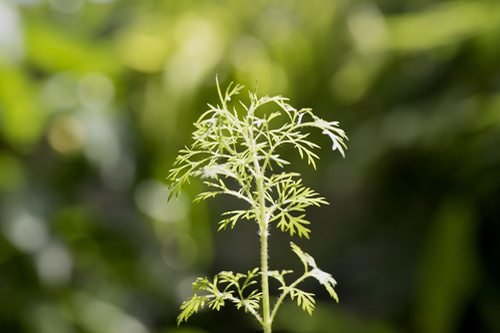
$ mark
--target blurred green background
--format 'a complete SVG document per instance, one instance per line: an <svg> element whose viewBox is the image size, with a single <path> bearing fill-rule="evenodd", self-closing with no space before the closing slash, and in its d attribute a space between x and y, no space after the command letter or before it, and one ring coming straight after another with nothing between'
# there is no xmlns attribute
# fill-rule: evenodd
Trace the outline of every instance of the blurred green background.
<svg viewBox="0 0 500 333"><path fill-rule="evenodd" d="M315 257L319 266L338 280L339 305L330 300L320 285L305 283L304 288L317 294L317 307L311 318L291 301L284 305L273 328L276 333L398 333L500 332L500 2L496 0L445 1L431 0L140 0L0 0L0 333L154 333L259 332L250 316L228 304L221 312L203 311L176 329L175 321L182 300L191 295L190 284L198 276L211 276L221 270L245 271L258 265L258 237L253 223L240 223L234 230L216 233L220 213L230 208L225 198L192 205L191 200L203 186L196 180L177 201L167 203L166 177L178 150L189 143L194 120L206 109L206 103L216 103L215 74L225 87L232 80L252 89L258 77L260 93L287 95L295 107L311 107L322 119L339 120L349 137L346 160L331 151L328 136L314 136L323 145L316 173L291 150L286 156L303 176L305 183L324 195L332 205L307 211L312 222L312 240L292 239ZM290 238L276 229L271 230L270 268L301 270L301 264L289 249Z"/></svg>

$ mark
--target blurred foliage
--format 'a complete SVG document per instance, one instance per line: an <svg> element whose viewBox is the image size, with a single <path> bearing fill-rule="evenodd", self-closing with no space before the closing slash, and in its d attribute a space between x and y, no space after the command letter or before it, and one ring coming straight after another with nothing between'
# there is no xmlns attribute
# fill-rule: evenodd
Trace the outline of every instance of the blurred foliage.
<svg viewBox="0 0 500 333"><path fill-rule="evenodd" d="M312 242L295 241L306 251L315 254L317 263L337 278L340 305L326 301L328 296L313 284L308 287L320 300L312 317L295 311L295 304L286 304L277 320L276 332L500 332L500 151L500 3L496 0L337 0L210 1L98 0L0 0L0 331L45 333L250 332L257 327L237 310L201 313L187 325L174 327L180 305L196 276L212 275L222 269L242 270L257 264L258 238L253 224L243 224L231 232L215 232L220 213L230 204L225 199L191 205L191 199L202 185L194 182L178 200L167 204L166 177L179 148L188 144L193 122L215 100L215 73L225 86L232 80L251 88L259 78L259 93L288 95L297 107L312 107L321 118L339 120L350 139L346 160L337 159L325 148L315 173L303 168L304 179L333 205L310 211ZM278 270L296 264L288 249L288 240L271 230L270 265ZM249 251L228 251L236 243ZM316 138L329 148L328 138Z"/></svg>

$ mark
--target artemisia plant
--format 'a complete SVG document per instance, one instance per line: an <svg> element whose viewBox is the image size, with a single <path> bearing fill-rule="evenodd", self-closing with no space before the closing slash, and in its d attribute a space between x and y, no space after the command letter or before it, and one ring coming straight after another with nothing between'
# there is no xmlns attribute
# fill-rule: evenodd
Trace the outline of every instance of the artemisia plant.
<svg viewBox="0 0 500 333"><path fill-rule="evenodd" d="M269 333L278 309L284 300L288 296L311 315L315 304L314 295L298 288L299 283L309 277L316 278L326 289L333 299L339 301L334 288L336 282L331 275L318 268L313 257L303 251L293 242L290 247L304 264L304 273L292 283L286 281L286 275L293 272L289 270L270 270L268 266L268 242L269 230L273 225L284 232L308 238L310 231L307 227L310 223L304 213L306 207L327 204L324 198L303 184L299 172L283 172L283 166L290 163L279 155L280 147L290 145L296 149L302 158L315 168L319 157L313 150L320 147L309 139L309 130L316 129L329 136L333 143L332 149L344 154L346 136L335 121L326 121L314 115L311 109L306 108L298 110L288 104L288 99L280 96L258 98L257 93L249 93L251 102L247 106L241 101L230 109L229 103L243 86L230 84L223 95L217 80L217 88L221 104L216 106L209 105L209 110L202 114L195 124L196 129L192 134L193 142L191 146L181 150L169 175L171 196L179 194L183 184L189 181L190 177L200 177L211 190L197 195L195 202L223 194L238 198L246 203L247 209L223 212L225 218L219 222L219 230L234 226L240 220L254 221L259 231L261 250L261 266L244 273L220 272L213 279L199 278L192 284L195 294L182 304L178 322L186 321L192 314L207 305L212 309L217 309L229 302L253 315L262 326L265 333ZM280 294L271 308L269 284L269 278L279 280ZM261 106L272 103L277 110L269 115L259 113Z"/></svg>

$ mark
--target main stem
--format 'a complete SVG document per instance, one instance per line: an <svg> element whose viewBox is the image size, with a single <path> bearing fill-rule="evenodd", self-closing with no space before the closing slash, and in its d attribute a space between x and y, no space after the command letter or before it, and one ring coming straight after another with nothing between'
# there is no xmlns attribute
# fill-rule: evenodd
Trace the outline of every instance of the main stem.
<svg viewBox="0 0 500 333"><path fill-rule="evenodd" d="M263 172L259 165L258 160L255 155L254 163L258 176L259 174L259 179L257 179L257 188L259 195L259 206L260 210L259 215L259 224L261 243L261 271L263 303L263 325L264 333L271 333L272 329L271 328L272 321L270 313L270 302L268 276L268 220L266 216L266 205L264 192L263 177L264 177Z"/></svg>
<svg viewBox="0 0 500 333"><path fill-rule="evenodd" d="M271 322L270 311L269 286L268 279L268 247L267 228L263 231L261 227L261 270L262 282L263 304L263 323L264 333L271 333L272 329L271 328L272 320Z"/></svg>
<svg viewBox="0 0 500 333"><path fill-rule="evenodd" d="M256 215L259 227L261 242L261 270L262 292L263 325L264 333L272 333L272 324L270 304L269 286L268 277L268 220L266 216L266 204L264 184L264 177L265 167L261 167L258 159L253 130L253 125L251 125L249 129L249 140L247 140L247 144L253 152L253 160L258 196L258 201L259 211ZM249 114L252 115L256 107L253 103L249 110Z"/></svg>

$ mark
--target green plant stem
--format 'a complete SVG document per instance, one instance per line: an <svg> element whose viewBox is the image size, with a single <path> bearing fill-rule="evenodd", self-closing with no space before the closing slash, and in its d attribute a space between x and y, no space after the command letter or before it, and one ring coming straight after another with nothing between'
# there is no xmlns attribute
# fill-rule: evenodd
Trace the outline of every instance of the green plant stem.
<svg viewBox="0 0 500 333"><path fill-rule="evenodd" d="M271 328L272 320L270 314L269 290L268 273L268 250L267 233L267 229L261 231L261 270L262 282L263 304L263 323L264 333L271 333Z"/></svg>
<svg viewBox="0 0 500 333"><path fill-rule="evenodd" d="M256 155L254 161L254 165L259 176L257 180L257 188L259 195L259 201L260 215L258 219L259 221L259 226L261 242L261 275L262 281L263 323L264 333L271 333L271 326L272 322L270 316L270 303L268 273L268 220L266 217L266 208L263 184L263 171L260 167Z"/></svg>
<svg viewBox="0 0 500 333"><path fill-rule="evenodd" d="M261 268L262 298L263 320L263 325L264 333L272 333L272 322L270 314L270 305L268 261L268 220L266 217L266 208L264 182L264 168L261 168L258 158L253 131L253 127L250 127L249 138L247 145L252 148L253 154L253 163L256 176L256 183L258 195L258 203L260 210L256 216L259 226L261 242ZM255 108L253 104L250 108L250 114L252 115Z"/></svg>

